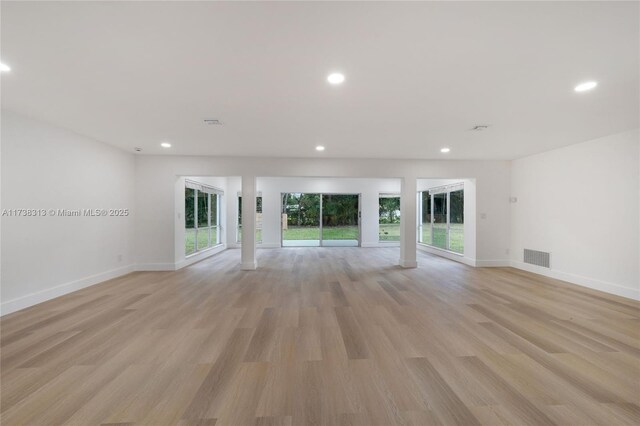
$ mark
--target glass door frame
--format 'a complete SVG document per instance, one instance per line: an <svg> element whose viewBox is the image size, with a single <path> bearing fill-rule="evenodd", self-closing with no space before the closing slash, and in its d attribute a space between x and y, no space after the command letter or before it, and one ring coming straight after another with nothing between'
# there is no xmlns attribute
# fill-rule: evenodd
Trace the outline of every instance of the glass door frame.
<svg viewBox="0 0 640 426"><path fill-rule="evenodd" d="M358 195L358 200L357 229L358 227L357 247L362 247L362 224L361 205L362 193L346 193L324 192L280 192L280 198L281 200L284 194L302 194L319 195L319 247L325 247L323 244L323 214L323 195ZM292 247L296 246L284 246L284 232L283 215L287 212L282 210L287 208L283 205L280 212L281 244L281 248ZM328 247L340 247L338 246L325 246Z"/></svg>

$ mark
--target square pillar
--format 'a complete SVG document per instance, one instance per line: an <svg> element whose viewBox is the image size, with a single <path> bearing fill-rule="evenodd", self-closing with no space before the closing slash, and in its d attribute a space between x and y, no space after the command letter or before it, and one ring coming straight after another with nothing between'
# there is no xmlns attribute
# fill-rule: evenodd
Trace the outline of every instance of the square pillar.
<svg viewBox="0 0 640 426"><path fill-rule="evenodd" d="M417 268L417 178L411 176L402 178L401 189L401 200L400 249L400 254L399 265L405 268Z"/></svg>
<svg viewBox="0 0 640 426"><path fill-rule="evenodd" d="M257 268L256 253L256 243L255 239L256 229L256 176L242 176L242 223L241 270L254 270Z"/></svg>

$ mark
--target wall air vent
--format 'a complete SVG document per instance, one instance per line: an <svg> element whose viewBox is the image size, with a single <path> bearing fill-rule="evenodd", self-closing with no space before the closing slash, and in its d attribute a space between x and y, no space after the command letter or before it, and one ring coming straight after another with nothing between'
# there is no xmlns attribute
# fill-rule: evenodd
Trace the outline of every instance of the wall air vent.
<svg viewBox="0 0 640 426"><path fill-rule="evenodd" d="M204 122L205 124L210 125L222 125L222 123L220 120L216 119L205 119Z"/></svg>
<svg viewBox="0 0 640 426"><path fill-rule="evenodd" d="M550 268L550 253L528 249L524 249L524 257L523 259L524 263L543 267Z"/></svg>

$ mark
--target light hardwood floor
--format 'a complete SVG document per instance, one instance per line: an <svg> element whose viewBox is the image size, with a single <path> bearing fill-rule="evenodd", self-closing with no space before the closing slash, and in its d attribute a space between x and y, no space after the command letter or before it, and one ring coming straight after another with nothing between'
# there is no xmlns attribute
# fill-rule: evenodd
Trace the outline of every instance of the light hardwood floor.
<svg viewBox="0 0 640 426"><path fill-rule="evenodd" d="M640 424L640 304L510 268L472 268L433 256L419 253L420 268L407 270L394 266L399 252L393 249L312 248L259 250L259 271L239 271L239 250L231 250L179 271L134 273L1 318L1 424L98 424L301 425L322 424L359 425L590 424Z"/></svg>

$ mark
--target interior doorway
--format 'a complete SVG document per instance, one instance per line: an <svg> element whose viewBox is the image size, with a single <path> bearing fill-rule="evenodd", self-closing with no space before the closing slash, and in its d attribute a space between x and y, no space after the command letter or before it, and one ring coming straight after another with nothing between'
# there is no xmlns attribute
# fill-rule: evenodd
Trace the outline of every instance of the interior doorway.
<svg viewBox="0 0 640 426"><path fill-rule="evenodd" d="M281 193L282 208L281 225L281 247L357 247L361 246L360 211L360 194L299 193Z"/></svg>

